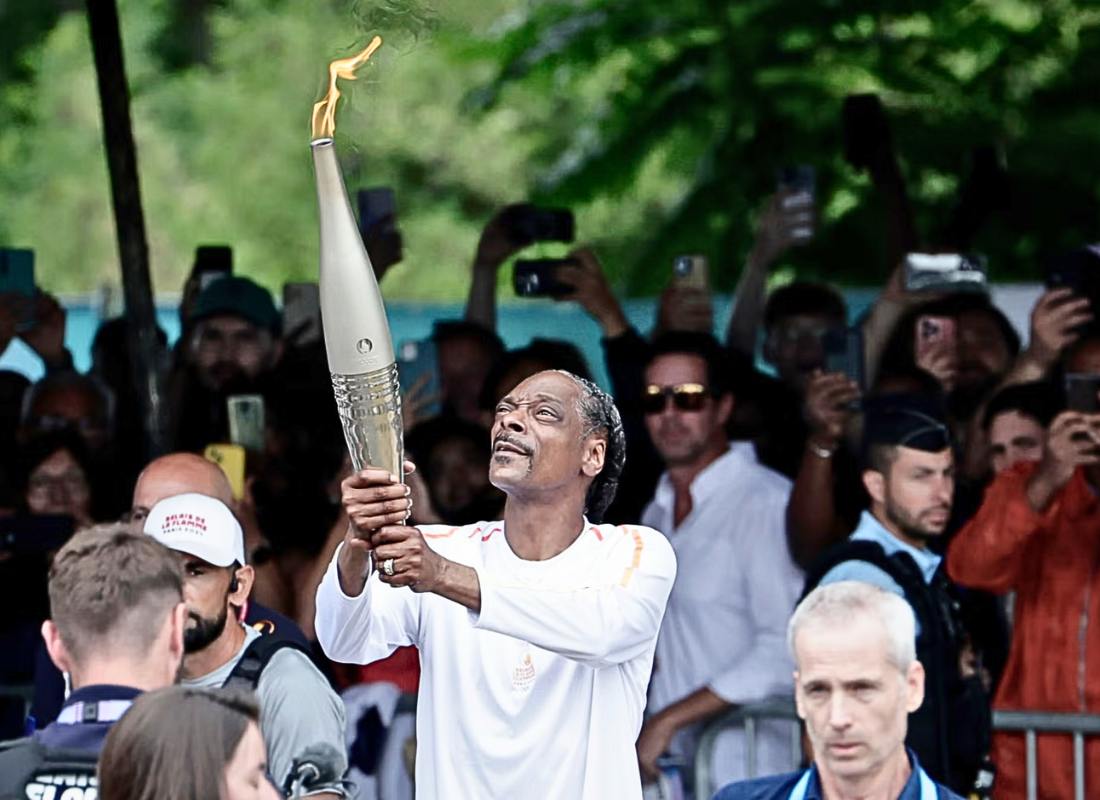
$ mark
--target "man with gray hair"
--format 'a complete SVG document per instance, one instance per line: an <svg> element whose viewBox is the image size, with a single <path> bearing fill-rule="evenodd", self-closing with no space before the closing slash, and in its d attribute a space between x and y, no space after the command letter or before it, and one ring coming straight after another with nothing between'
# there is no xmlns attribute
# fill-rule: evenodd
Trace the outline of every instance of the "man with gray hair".
<svg viewBox="0 0 1100 800"><path fill-rule="evenodd" d="M794 678L798 716L804 721L813 752L813 764L809 770L732 784L719 791L714 800L940 800L962 800L951 790L932 781L905 745L908 717L924 700L924 669L915 654L915 617L909 604L898 595L867 583L843 580L817 588L799 604L788 625L788 642L796 667Z"/></svg>

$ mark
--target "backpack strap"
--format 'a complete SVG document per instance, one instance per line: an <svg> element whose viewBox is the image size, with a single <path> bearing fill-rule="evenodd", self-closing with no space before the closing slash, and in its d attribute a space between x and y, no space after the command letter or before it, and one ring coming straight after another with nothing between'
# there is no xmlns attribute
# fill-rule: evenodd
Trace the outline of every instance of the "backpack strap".
<svg viewBox="0 0 1100 800"><path fill-rule="evenodd" d="M935 581L931 584L927 583L922 572L910 554L901 551L888 556L879 543L865 540L849 540L831 547L817 559L808 572L806 584L800 601L818 586L823 578L837 566L852 561L861 561L879 568L898 583L921 625L921 644L934 645L954 638L954 625L943 609L937 596L941 587Z"/></svg>
<svg viewBox="0 0 1100 800"><path fill-rule="evenodd" d="M304 654L308 659L310 655L309 651L296 641L273 633L260 635L251 642L223 685L225 687L234 687L255 690L264 669L275 654L284 649L294 649Z"/></svg>

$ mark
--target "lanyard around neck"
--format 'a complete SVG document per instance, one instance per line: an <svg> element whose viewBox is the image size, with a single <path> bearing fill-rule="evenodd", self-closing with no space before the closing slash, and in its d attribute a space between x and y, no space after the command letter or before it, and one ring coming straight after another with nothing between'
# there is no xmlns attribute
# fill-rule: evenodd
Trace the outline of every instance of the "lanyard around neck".
<svg viewBox="0 0 1100 800"><path fill-rule="evenodd" d="M938 792L936 786L923 769L918 767L918 774L920 786L920 800L938 800ZM789 796L788 800L805 800L806 795L813 770L807 770L794 788Z"/></svg>

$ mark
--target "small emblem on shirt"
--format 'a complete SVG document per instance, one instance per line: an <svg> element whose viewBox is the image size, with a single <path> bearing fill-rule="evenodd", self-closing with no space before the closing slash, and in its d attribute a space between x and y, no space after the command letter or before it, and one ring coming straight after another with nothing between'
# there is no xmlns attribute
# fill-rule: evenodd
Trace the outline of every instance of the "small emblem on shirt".
<svg viewBox="0 0 1100 800"><path fill-rule="evenodd" d="M522 663L513 670L513 684L516 690L523 692L529 692L534 685L536 678L536 673L530 653L526 653Z"/></svg>

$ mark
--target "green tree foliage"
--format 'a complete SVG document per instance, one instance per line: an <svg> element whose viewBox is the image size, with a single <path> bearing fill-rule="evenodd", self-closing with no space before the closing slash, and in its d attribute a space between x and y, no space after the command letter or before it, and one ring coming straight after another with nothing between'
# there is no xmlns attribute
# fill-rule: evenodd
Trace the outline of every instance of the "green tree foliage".
<svg viewBox="0 0 1100 800"><path fill-rule="evenodd" d="M1100 64L1100 12L1063 0L985 0L931 4L900 0L824 0L820 2L678 0L448 0L119 0L155 284L159 293L179 291L198 243L232 243L239 270L270 285L315 276L316 222L308 144L309 109L323 92L328 61L357 51L377 31L386 43L346 94L338 115L338 144L349 187L395 186L408 257L384 282L390 298L454 300L464 295L479 228L500 204L528 197L575 208L580 239L594 243L625 292L647 294L664 285L673 254L699 251L711 257L719 286L732 287L751 239L752 217L774 187L776 167L797 162L817 166L824 224L816 243L791 255L789 266L844 283L878 283L882 275L882 213L866 179L841 161L840 106L847 93L878 91L888 107L924 238L935 246L948 220L972 148L992 144L1001 152L1014 181L1009 212L988 224L974 247L989 254L995 279L1032 278L1043 251L1096 238L1100 114L1095 106ZM94 75L82 3L76 0L0 3L0 244L35 247L42 284L54 290L85 291L119 279Z"/></svg>
<svg viewBox="0 0 1100 800"><path fill-rule="evenodd" d="M471 108L498 109L517 85L569 99L569 130L550 137L540 152L539 193L545 200L570 204L623 196L650 169L679 182L677 201L632 251L627 286L635 292L652 292L666 280L668 260L677 252L704 252L713 258L722 286L731 287L751 241L752 215L774 186L777 167L804 162L818 167L824 226L815 244L791 256L801 272L847 282L881 282L883 218L868 181L842 161L840 110L846 94L880 93L889 112L925 245L939 245L974 147L993 145L1006 161L1014 185L1004 214L988 223L973 246L989 255L995 280L1035 279L1044 252L1097 239L1100 125L1096 88L1100 71L1100 12L1092 5L1056 0L973 0L918 3L907 0L747 0L739 3L710 0L541 0L505 17L503 33L490 43L502 64L495 79L467 96Z"/></svg>
<svg viewBox="0 0 1100 800"><path fill-rule="evenodd" d="M454 300L465 295L478 232L498 206L528 196L530 154L543 141L536 121L551 116L549 101L530 90L514 93L522 108L506 108L472 119L461 116L460 102L470 88L491 79L496 67L490 53L478 59L459 54L473 31L485 30L507 7L505 0L457 0L433 13L428 5L390 0L352 3L311 0L227 0L205 3L206 46L192 51L174 38L181 0L119 0L154 281L158 293L179 292L197 244L225 242L234 246L237 269L276 289L283 281L315 279L317 259L316 209L309 145L310 110L326 89L328 62L355 53L377 32L385 43L355 83L344 85L336 135L349 190L386 184L395 187L407 261L388 274L383 288L391 298ZM118 265L94 73L82 3L62 3L49 21L0 30L0 50L19 66L21 80L4 83L0 95L0 245L34 247L40 284L54 291L86 291L118 281ZM36 3L0 6L16 17ZM595 214L591 227L609 226L610 213Z"/></svg>

